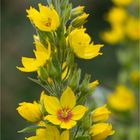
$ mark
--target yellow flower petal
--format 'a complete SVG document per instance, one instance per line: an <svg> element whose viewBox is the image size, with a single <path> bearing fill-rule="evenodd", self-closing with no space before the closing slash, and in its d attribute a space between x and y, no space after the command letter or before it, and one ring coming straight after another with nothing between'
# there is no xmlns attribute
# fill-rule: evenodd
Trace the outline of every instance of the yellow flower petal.
<svg viewBox="0 0 140 140"><path fill-rule="evenodd" d="M23 102L18 105L20 105L17 109L18 113L25 119L31 122L37 122L41 120L41 116L42 116L40 109L40 105L37 103L36 102L32 103Z"/></svg>
<svg viewBox="0 0 140 140"><path fill-rule="evenodd" d="M34 37L35 39L36 50L34 50L34 55L35 53L36 58L32 58L22 57L22 61L23 67L17 67L20 71L27 72L32 72L36 71L41 67L45 65L43 64L45 64L47 60L49 60L51 53L51 48L50 44L46 38L46 42L48 43L48 48L45 48L41 43L38 39L37 41L37 37Z"/></svg>
<svg viewBox="0 0 140 140"><path fill-rule="evenodd" d="M76 98L73 92L70 87L67 87L64 92L63 92L61 97L60 100L60 101L62 108L66 108L71 109L75 106L76 102Z"/></svg>
<svg viewBox="0 0 140 140"><path fill-rule="evenodd" d="M64 131L61 133L60 140L69 140L69 131L67 130L65 131Z"/></svg>
<svg viewBox="0 0 140 140"><path fill-rule="evenodd" d="M81 50L77 50L76 54L77 54L78 57L85 59L91 59L99 55L101 55L103 54L99 52L101 47L102 47L104 46L100 44L94 45L91 44L90 46L86 47L85 48Z"/></svg>
<svg viewBox="0 0 140 140"><path fill-rule="evenodd" d="M59 100L55 97L50 96L46 96L44 100L44 105L47 112L54 115L57 115L58 112L61 108Z"/></svg>
<svg viewBox="0 0 140 140"><path fill-rule="evenodd" d="M107 109L106 105L104 105L102 106L97 108L91 112L91 117L94 123L95 122L102 122L106 121L109 117L111 112Z"/></svg>
<svg viewBox="0 0 140 140"><path fill-rule="evenodd" d="M61 123L61 122L58 118L57 116L53 115L48 115L43 119L45 119L56 125L60 125Z"/></svg>
<svg viewBox="0 0 140 140"><path fill-rule="evenodd" d="M33 72L37 70L38 68L38 66L34 58L32 58L22 57L22 63L24 67L15 67L21 71L26 72Z"/></svg>
<svg viewBox="0 0 140 140"><path fill-rule="evenodd" d="M114 134L114 132L116 131L112 130L112 125L107 123L96 123L98 124L94 124L90 129L90 132L88 132L92 135L92 139L98 140L102 140L109 136Z"/></svg>
<svg viewBox="0 0 140 140"><path fill-rule="evenodd" d="M65 129L69 129L75 126L76 125L76 121L70 120L67 122L62 122L60 126L61 128Z"/></svg>
<svg viewBox="0 0 140 140"><path fill-rule="evenodd" d="M87 110L87 108L86 107L81 105L77 105L77 106L73 108L72 113L72 120L77 120L81 119Z"/></svg>
<svg viewBox="0 0 140 140"><path fill-rule="evenodd" d="M25 139L28 140L46 140L43 136L43 138L39 136L33 136Z"/></svg>

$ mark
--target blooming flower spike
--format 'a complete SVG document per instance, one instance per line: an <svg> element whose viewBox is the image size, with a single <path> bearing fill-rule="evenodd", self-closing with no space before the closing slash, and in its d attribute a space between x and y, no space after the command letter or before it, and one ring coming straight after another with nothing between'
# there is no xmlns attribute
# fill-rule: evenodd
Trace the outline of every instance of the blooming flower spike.
<svg viewBox="0 0 140 140"><path fill-rule="evenodd" d="M60 125L61 128L69 129L76 125L76 121L81 119L87 110L88 109L84 106L80 105L75 106L76 104L76 98L73 92L70 87L67 87L63 93L60 99L60 102L56 97L48 96L46 97L44 101L45 104L44 104L47 111L50 115L48 115L44 118L46 119L52 123L56 125Z"/></svg>
<svg viewBox="0 0 140 140"><path fill-rule="evenodd" d="M50 7L44 6L40 4L37 6L39 6L39 10L41 11L38 11L35 9L31 7L29 8L31 9L27 10L28 16L32 23L39 29L43 31L48 31L46 32L55 31L57 29L60 23L59 17L57 13L53 7Z"/></svg>
<svg viewBox="0 0 140 140"><path fill-rule="evenodd" d="M46 38L46 42L48 43L48 48L45 48L41 42L40 43L39 39L36 38L38 37L34 37L35 39L35 44L36 50L34 50L34 53L36 58L32 58L22 57L22 61L23 67L17 67L20 71L27 72L33 72L37 71L40 67L44 66L44 64L45 64L47 60L49 60L51 52L51 48L50 44Z"/></svg>

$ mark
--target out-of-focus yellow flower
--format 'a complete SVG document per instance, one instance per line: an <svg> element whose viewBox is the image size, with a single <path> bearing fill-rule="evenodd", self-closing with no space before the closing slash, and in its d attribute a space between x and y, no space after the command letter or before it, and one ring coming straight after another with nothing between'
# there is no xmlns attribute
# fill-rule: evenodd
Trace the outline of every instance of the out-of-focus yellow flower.
<svg viewBox="0 0 140 140"><path fill-rule="evenodd" d="M60 133L56 126L46 125L42 125L46 127L47 128L40 128L36 130L36 136L33 136L26 139L28 140L69 140L69 131L67 130L63 131L60 135Z"/></svg>
<svg viewBox="0 0 140 140"><path fill-rule="evenodd" d="M131 80L134 82L138 82L140 79L140 71L135 70L134 72L133 70L130 74Z"/></svg>
<svg viewBox="0 0 140 140"><path fill-rule="evenodd" d="M67 87L63 93L60 99L60 101L55 97L51 96L47 96L44 100L44 104L47 112L52 115L48 115L44 118L46 119L50 122L56 125L60 125L61 128L69 129L76 125L76 121L81 119L87 110L88 109L84 106L80 105L75 106L76 104L76 98L71 88Z"/></svg>
<svg viewBox="0 0 140 140"><path fill-rule="evenodd" d="M128 37L133 40L139 40L140 38L140 20L133 17L129 17L126 22L126 24L124 28L125 28L125 32Z"/></svg>
<svg viewBox="0 0 140 140"><path fill-rule="evenodd" d="M27 10L28 16L32 23L39 29L43 31L55 31L58 27L60 23L60 20L58 15L54 8L52 6L50 7L44 6L40 4L37 6L39 6L39 10L41 11L37 11L34 7L33 9L31 6L29 10Z"/></svg>
<svg viewBox="0 0 140 140"><path fill-rule="evenodd" d="M99 52L101 47L102 47L104 46L100 44L94 45L93 42L91 44L91 39L89 35L86 32L85 34L86 29L82 28L83 29L76 29L72 31L69 35L67 39L69 45L73 50L76 55L80 58L87 59L91 59L99 55L101 55L103 54Z"/></svg>
<svg viewBox="0 0 140 140"><path fill-rule="evenodd" d="M118 85L120 86L117 86L115 92L109 95L108 98L108 103L110 107L118 111L125 111L134 109L135 105L135 98L133 94L134 94L133 92L126 87L122 85Z"/></svg>
<svg viewBox="0 0 140 140"><path fill-rule="evenodd" d="M97 87L99 83L98 80L96 80L90 83L89 84L89 88L96 88Z"/></svg>
<svg viewBox="0 0 140 140"><path fill-rule="evenodd" d="M18 113L25 119L31 122L37 122L41 120L42 113L41 113L40 109L40 105L36 102L34 101L33 103L29 103L25 102L20 103L18 108L17 109Z"/></svg>
<svg viewBox="0 0 140 140"><path fill-rule="evenodd" d="M112 130L112 125L111 124L103 123L96 123L98 124L94 124L90 129L90 130L89 134L90 133L92 137L92 140L103 140L109 136L114 134L114 132L116 131Z"/></svg>
<svg viewBox="0 0 140 140"><path fill-rule="evenodd" d="M103 106L102 106L96 109L91 112L91 117L93 121L94 122L103 122L107 120L108 119L111 112L107 109L106 105L105 105Z"/></svg>
<svg viewBox="0 0 140 140"><path fill-rule="evenodd" d="M102 39L106 42L110 44L115 44L119 42L124 38L124 33L123 28L121 25L120 27L116 27L111 29L111 30L101 33L101 35L100 35Z"/></svg>
<svg viewBox="0 0 140 140"><path fill-rule="evenodd" d="M36 50L34 50L34 53L36 58L32 58L22 57L22 61L23 67L17 67L20 71L27 72L34 72L36 71L41 67L45 65L46 61L50 59L51 51L51 47L49 42L47 38L46 41L48 44L48 48L45 48L41 42L36 38L38 37L35 37L35 44Z"/></svg>
<svg viewBox="0 0 140 140"><path fill-rule="evenodd" d="M132 0L112 0L114 4L118 5L119 6L126 6L131 4Z"/></svg>
<svg viewBox="0 0 140 140"><path fill-rule="evenodd" d="M116 24L121 24L125 21L127 17L127 13L125 9L120 7L113 7L109 12L106 18L107 18L107 22L108 20L111 24L118 25Z"/></svg>

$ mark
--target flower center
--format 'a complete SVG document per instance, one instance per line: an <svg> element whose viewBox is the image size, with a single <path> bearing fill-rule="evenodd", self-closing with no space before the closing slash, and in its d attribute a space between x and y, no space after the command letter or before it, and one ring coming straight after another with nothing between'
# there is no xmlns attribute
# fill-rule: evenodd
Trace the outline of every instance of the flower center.
<svg viewBox="0 0 140 140"><path fill-rule="evenodd" d="M70 110L66 108L62 109L61 108L58 112L58 119L64 122L66 122L70 120L72 116L72 114Z"/></svg>
<svg viewBox="0 0 140 140"><path fill-rule="evenodd" d="M52 19L50 18L48 18L47 23L46 21L45 26L50 27L51 25Z"/></svg>

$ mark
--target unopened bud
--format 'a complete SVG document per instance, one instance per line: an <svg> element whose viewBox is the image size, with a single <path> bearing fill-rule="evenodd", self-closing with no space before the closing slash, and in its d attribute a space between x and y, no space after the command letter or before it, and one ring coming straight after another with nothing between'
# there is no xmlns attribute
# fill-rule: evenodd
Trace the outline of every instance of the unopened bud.
<svg viewBox="0 0 140 140"><path fill-rule="evenodd" d="M85 14L83 14L80 16L79 16L72 21L72 26L76 28L79 27L83 26L83 25L86 21L86 20L89 15L90 14L83 13Z"/></svg>

